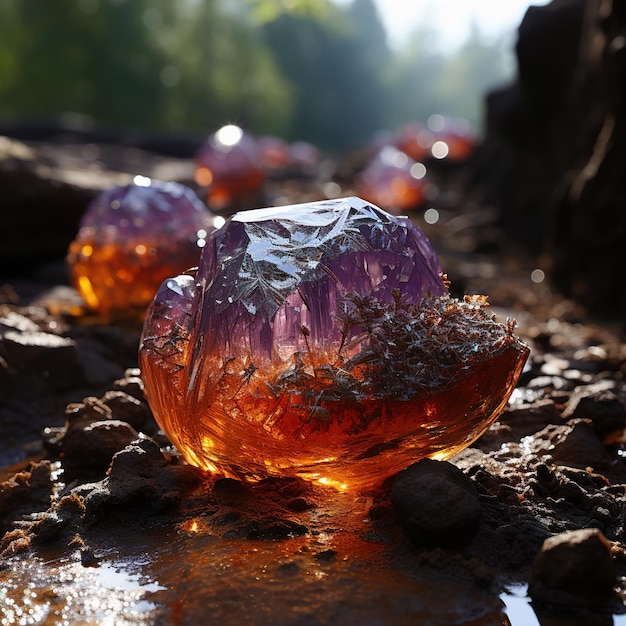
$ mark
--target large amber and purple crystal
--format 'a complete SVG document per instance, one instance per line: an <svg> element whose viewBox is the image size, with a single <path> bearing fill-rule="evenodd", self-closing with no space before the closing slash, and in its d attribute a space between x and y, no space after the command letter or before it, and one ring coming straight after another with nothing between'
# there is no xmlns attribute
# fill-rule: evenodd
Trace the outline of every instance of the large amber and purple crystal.
<svg viewBox="0 0 626 626"><path fill-rule="evenodd" d="M141 319L163 280L198 263L201 249L213 227L214 216L189 188L178 183L136 177L135 182L104 191L89 204L81 220L79 231L69 247L67 258L72 280L89 307L101 314Z"/></svg>
<svg viewBox="0 0 626 626"><path fill-rule="evenodd" d="M500 324L486 313L486 297L451 298L435 252L420 229L407 218L393 216L355 197L237 213L209 237L197 269L164 281L146 316L139 356L147 399L159 424L189 463L222 475L254 480L270 475L294 475L346 488L367 488L422 457L448 458L474 441L503 410L529 351L513 334L513 324Z"/></svg>

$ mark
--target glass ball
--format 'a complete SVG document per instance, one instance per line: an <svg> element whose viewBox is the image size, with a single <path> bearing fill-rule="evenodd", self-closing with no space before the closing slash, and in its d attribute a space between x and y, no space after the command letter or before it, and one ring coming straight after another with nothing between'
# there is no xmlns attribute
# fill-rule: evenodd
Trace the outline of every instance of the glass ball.
<svg viewBox="0 0 626 626"><path fill-rule="evenodd" d="M104 191L89 204L81 220L78 233L69 246L67 260L72 281L90 309L104 315L143 319L144 313L164 279L199 263L201 249L213 227L213 215L190 189L178 183L157 181L143 177L136 177L133 183Z"/></svg>
<svg viewBox="0 0 626 626"><path fill-rule="evenodd" d="M446 459L472 443L495 419L506 404L528 355L527 347L513 335L513 323L501 324L486 312L485 296L469 296L460 301L452 298L435 252L421 230L407 218L394 216L358 198L343 199L239 212L209 237L197 269L165 280L146 314L139 356L146 397L159 424L189 463L219 475L254 481L269 476L296 476L345 489L367 489L422 457Z"/></svg>

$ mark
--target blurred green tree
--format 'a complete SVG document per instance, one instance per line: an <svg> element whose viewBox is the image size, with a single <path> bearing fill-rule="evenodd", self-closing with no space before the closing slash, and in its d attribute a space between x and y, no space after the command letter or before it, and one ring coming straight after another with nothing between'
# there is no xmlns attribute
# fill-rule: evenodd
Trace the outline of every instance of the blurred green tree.
<svg viewBox="0 0 626 626"><path fill-rule="evenodd" d="M271 57L249 28L236 17L220 11L218 0L186 0L176 3L165 0L57 0L51 3L40 0L3 0L0 31L0 112L24 115L52 115L70 111L87 114L102 122L142 128L189 128L212 129L228 120L242 120L252 127L275 127L278 132L289 124L290 88L279 75Z"/></svg>
<svg viewBox="0 0 626 626"><path fill-rule="evenodd" d="M311 141L325 149L343 150L356 147L366 141L383 126L387 99L382 73L382 59L378 60L372 50L386 50L385 33L376 15L371 0L358 0L344 12L328 2L322 19L294 13L283 13L262 27L267 45L272 51L283 74L293 86L295 97L293 121L289 137Z"/></svg>
<svg viewBox="0 0 626 626"><path fill-rule="evenodd" d="M457 53L444 56L427 24L422 25L399 51L391 52L374 0L356 0L339 6L327 0L179 0L0 0L0 116L52 116L66 112L83 113L102 123L128 127L209 132L226 123L238 123L253 132L277 134L291 140L304 139L335 153L365 144L378 130L395 128L406 121L425 120L432 112L466 117L479 127L484 90L504 79L500 41L485 43L477 29Z"/></svg>
<svg viewBox="0 0 626 626"><path fill-rule="evenodd" d="M392 129L408 121L425 121L432 114L439 113L453 117L462 117L468 120L477 131L482 127L483 100L487 91L507 80L507 69L503 49L505 40L503 36L487 42L475 25L471 30L469 37L458 50L447 54L443 53L437 39L438 35L427 24L423 24L411 34L406 44L394 58L390 74L391 102L387 123Z"/></svg>

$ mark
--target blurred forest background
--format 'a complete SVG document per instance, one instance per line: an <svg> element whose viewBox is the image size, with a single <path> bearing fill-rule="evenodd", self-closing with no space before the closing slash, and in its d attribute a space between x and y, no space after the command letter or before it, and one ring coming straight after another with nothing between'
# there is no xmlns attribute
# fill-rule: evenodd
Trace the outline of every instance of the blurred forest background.
<svg viewBox="0 0 626 626"><path fill-rule="evenodd" d="M394 130L406 122L426 120L433 113L466 118L480 133L484 93L507 79L503 40L485 41L477 29L456 52L442 53L428 24L421 25L400 49L391 49L373 0L356 0L340 6L329 0L77 0L1 0L0 5L0 118L33 118L70 113L87 116L100 124L149 130L209 133L225 123L236 123L256 134L275 134L290 141L305 140L330 153L359 147L383 129Z"/></svg>

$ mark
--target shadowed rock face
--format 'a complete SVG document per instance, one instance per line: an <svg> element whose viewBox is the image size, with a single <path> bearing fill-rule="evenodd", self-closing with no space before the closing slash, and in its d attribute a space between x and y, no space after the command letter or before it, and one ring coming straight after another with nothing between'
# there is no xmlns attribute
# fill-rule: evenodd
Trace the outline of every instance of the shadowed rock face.
<svg viewBox="0 0 626 626"><path fill-rule="evenodd" d="M539 261L559 289L582 302L592 310L613 315L626 312L626 295L617 286L622 283L623 247L626 240L626 215L623 210L626 193L626 180L623 175L626 156L626 108L625 104L626 48L623 37L626 27L626 10L621 3L590 0L556 0L545 6L530 6L520 27L517 46L518 76L513 84L487 95L486 138L476 162L475 179L488 200L499 207L502 224L509 235L533 249L540 255Z"/></svg>

